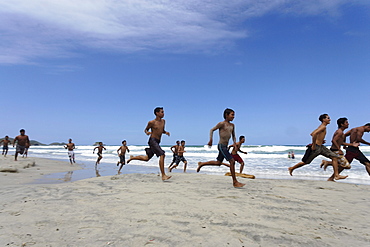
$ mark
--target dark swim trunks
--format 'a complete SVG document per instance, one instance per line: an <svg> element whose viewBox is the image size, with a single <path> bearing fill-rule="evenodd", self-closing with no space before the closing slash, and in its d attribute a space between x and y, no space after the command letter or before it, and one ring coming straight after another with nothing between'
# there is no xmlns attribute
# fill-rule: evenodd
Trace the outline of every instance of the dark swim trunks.
<svg viewBox="0 0 370 247"><path fill-rule="evenodd" d="M350 163L355 159L359 161L360 163L365 165L366 163L370 163L370 162L366 157L360 150L358 147L347 146L346 153L345 157L348 161Z"/></svg>
<svg viewBox="0 0 370 247"><path fill-rule="evenodd" d="M120 157L119 155L120 161L120 163L125 164L125 155L121 155Z"/></svg>
<svg viewBox="0 0 370 247"><path fill-rule="evenodd" d="M316 145L316 146L315 150L312 150L312 145L307 145L307 149L303 158L302 157L302 162L304 162L306 164L310 164L317 156L322 155L328 158L334 158L332 157L339 158L339 155L330 150L326 147L323 145Z"/></svg>
<svg viewBox="0 0 370 247"><path fill-rule="evenodd" d="M26 148L26 146L22 146L17 144L16 148L16 152L22 154L25 152Z"/></svg>
<svg viewBox="0 0 370 247"><path fill-rule="evenodd" d="M177 159L178 155L177 154L173 154L173 158L172 162L175 163Z"/></svg>
<svg viewBox="0 0 370 247"><path fill-rule="evenodd" d="M8 150L8 146L3 146L3 151L4 151Z"/></svg>
<svg viewBox="0 0 370 247"><path fill-rule="evenodd" d="M150 137L148 143L149 144L149 148L145 148L146 153L149 159L151 159L154 155L154 154L158 157L164 155L165 153L161 148L159 145L160 142L161 141L155 138Z"/></svg>
<svg viewBox="0 0 370 247"><path fill-rule="evenodd" d="M177 165L181 162L179 161L186 162L186 158L185 160L184 156L177 156L176 162L176 166Z"/></svg>
<svg viewBox="0 0 370 247"><path fill-rule="evenodd" d="M228 161L232 159L233 159L233 158L229 152L228 150L228 146L223 144L218 144L218 148L219 152L217 159L217 160L221 162L225 159Z"/></svg>

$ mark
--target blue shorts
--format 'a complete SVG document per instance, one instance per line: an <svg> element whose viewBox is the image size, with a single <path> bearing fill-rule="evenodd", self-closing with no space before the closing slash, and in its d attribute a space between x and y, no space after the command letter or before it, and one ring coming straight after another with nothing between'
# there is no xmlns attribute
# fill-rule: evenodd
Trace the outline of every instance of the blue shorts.
<svg viewBox="0 0 370 247"><path fill-rule="evenodd" d="M217 160L221 162L225 159L228 161L232 159L233 159L233 158L229 152L228 150L228 146L223 144L218 144L218 148L219 152L217 159Z"/></svg>

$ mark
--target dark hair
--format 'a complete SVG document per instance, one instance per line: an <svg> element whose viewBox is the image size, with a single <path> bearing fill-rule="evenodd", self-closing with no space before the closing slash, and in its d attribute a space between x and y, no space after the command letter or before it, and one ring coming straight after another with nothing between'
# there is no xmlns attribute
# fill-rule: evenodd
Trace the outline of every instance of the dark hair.
<svg viewBox="0 0 370 247"><path fill-rule="evenodd" d="M319 121L323 122L323 120L329 115L327 114L321 114L319 117Z"/></svg>
<svg viewBox="0 0 370 247"><path fill-rule="evenodd" d="M245 136L240 136L239 139L240 142L241 140L241 139L245 138Z"/></svg>
<svg viewBox="0 0 370 247"><path fill-rule="evenodd" d="M363 126L370 126L370 123L368 123Z"/></svg>
<svg viewBox="0 0 370 247"><path fill-rule="evenodd" d="M185 140L182 140L181 143L185 143Z"/></svg>
<svg viewBox="0 0 370 247"><path fill-rule="evenodd" d="M23 129L21 129L20 132L25 132L25 130Z"/></svg>
<svg viewBox="0 0 370 247"><path fill-rule="evenodd" d="M157 115L155 114L161 111L159 110L163 110L163 107L156 107L154 110L154 115Z"/></svg>
<svg viewBox="0 0 370 247"><path fill-rule="evenodd" d="M122 143L126 142L126 140L123 140Z"/></svg>
<svg viewBox="0 0 370 247"><path fill-rule="evenodd" d="M341 128L342 124L344 124L348 119L345 117L341 117L343 118L339 118L337 121L338 128Z"/></svg>
<svg viewBox="0 0 370 247"><path fill-rule="evenodd" d="M225 120L226 118L230 113L234 112L234 110L233 110L228 108L226 109L225 109L223 114L224 118Z"/></svg>

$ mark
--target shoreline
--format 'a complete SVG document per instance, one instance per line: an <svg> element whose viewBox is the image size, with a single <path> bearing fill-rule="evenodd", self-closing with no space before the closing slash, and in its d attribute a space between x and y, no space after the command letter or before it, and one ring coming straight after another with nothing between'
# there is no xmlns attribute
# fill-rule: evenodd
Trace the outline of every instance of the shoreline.
<svg viewBox="0 0 370 247"><path fill-rule="evenodd" d="M0 170L4 169L7 170L14 170L11 172L0 172L1 179L0 184L1 186L10 185L23 185L27 184L32 183L38 179L42 179L44 176L61 172L66 172L80 170L84 168L77 164L72 165L68 162L57 160L48 159L44 158L30 157L25 158L19 157L17 161L14 161L14 155L8 155L7 157L1 156L0 159Z"/></svg>

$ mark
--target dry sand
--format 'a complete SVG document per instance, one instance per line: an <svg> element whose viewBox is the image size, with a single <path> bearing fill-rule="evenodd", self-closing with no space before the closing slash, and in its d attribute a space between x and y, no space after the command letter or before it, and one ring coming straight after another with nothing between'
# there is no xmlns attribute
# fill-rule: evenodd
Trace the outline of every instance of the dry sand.
<svg viewBox="0 0 370 247"><path fill-rule="evenodd" d="M21 184L20 181L29 181L43 173L49 173L51 168L56 166L56 161L35 159L35 166L22 170L18 173L1 174L0 237L0 246L211 246L357 246L370 246L370 225L367 211L370 207L370 186L321 181L299 180L286 180L238 179L247 184L243 189L233 189L230 177L195 174L174 173L170 181L163 183L157 174L127 174L87 179L70 183L54 184ZM68 163L58 165L60 171L68 171Z"/></svg>

